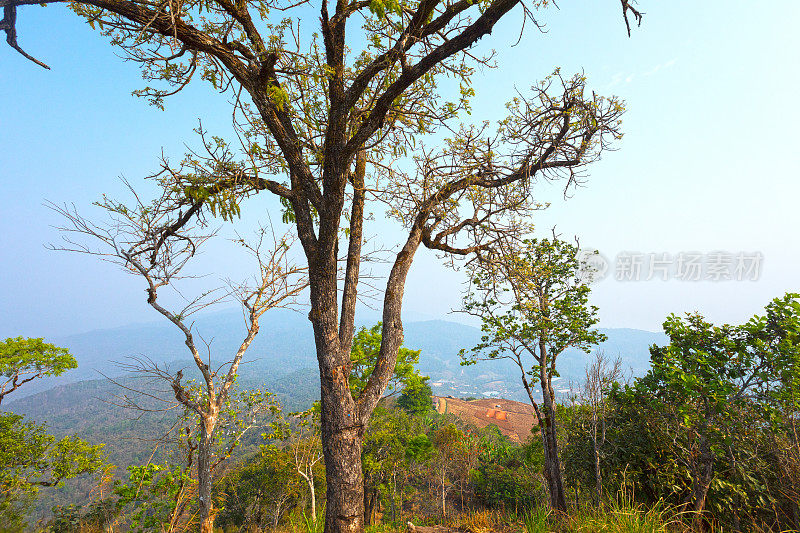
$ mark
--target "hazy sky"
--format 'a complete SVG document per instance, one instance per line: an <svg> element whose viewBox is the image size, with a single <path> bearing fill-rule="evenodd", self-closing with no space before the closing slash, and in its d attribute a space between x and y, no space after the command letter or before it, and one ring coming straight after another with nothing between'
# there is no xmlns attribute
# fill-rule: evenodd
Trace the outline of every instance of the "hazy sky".
<svg viewBox="0 0 800 533"><path fill-rule="evenodd" d="M536 220L542 233L555 225L562 236L580 236L581 245L598 249L610 262L609 276L594 287L593 302L600 307L601 326L658 330L667 313L699 310L715 321L740 321L761 310L771 298L799 287L800 251L798 247L800 152L796 146L800 112L797 101L800 2L640 0L639 6L646 14L642 27L626 37L618 0L565 1L539 14L548 31L543 35L528 28L520 44L514 47L519 28L519 9L480 44L497 48L499 69L479 71L473 80L477 92L472 120L502 119L505 101L560 66L565 74L584 71L594 91L623 98L627 104L622 143L590 169L589 181L566 202L555 188L540 187L540 196L553 205ZM18 28L21 45L53 67L50 72L37 67L6 46L0 46L0 182L3 196L0 223L0 336L51 336L158 319L146 304L140 283L94 258L47 251L43 245L58 240L58 218L43 206L44 200L73 203L83 211L104 192L121 197L120 175L136 183L155 167L160 152L179 159L199 118L211 132L229 132L229 109L225 97L200 84L169 100L163 113L130 93L143 85L137 66L119 59L104 39L60 5L21 7ZM460 302L461 275L442 268L434 255L423 250L418 256L407 285L405 305L418 316L442 317ZM758 281L648 280L647 253L669 254L668 263L674 269L681 253L685 262L695 253L708 264L730 266L740 252L748 260L761 253ZM216 277L247 272L220 243L204 256L202 265ZM617 266L642 262L641 280L617 280ZM383 222L371 232L392 235ZM311 17L303 26L310 32L317 19ZM710 255L721 250L734 257ZM264 213L255 202L251 212Z"/></svg>

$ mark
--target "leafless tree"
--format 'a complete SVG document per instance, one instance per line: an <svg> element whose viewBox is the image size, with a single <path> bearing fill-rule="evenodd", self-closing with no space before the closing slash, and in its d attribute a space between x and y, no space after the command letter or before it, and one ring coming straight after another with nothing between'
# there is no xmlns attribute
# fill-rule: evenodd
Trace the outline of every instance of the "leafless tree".
<svg viewBox="0 0 800 533"><path fill-rule="evenodd" d="M116 264L145 281L148 304L166 318L182 332L185 344L201 377L199 385L183 381L183 369L175 373L145 360L135 360L127 369L168 382L176 401L192 415L196 417L200 435L196 452L199 512L202 532L212 531L214 516L212 494L213 473L220 462L230 455L230 449L214 454L215 433L221 430L220 418L229 407L232 392L242 358L258 333L260 317L270 309L290 305L308 284L304 269L294 266L290 261L291 237L279 238L263 229L254 243L237 239L257 261L259 271L253 283L230 284L230 291L221 296L219 291L208 291L191 300L180 310L171 310L159 302L159 291L171 286L183 277L183 272L190 260L213 233L206 231L204 222L192 226L184 223L193 214L175 209L170 187L164 187L165 193L151 204L144 204L134 192L135 202L131 207L106 198L99 204L110 216L109 222L95 223L83 217L73 208L51 204L52 208L66 219L67 225L63 227L66 245L53 248L95 255ZM237 351L216 368L212 368L211 345L206 343L206 359L197 343L190 316L229 295L239 299L245 315L246 333ZM163 401L163 397L139 390L138 393ZM130 407L138 407L132 396L124 396ZM238 443L239 435L227 440L233 446Z"/></svg>
<svg viewBox="0 0 800 533"><path fill-rule="evenodd" d="M608 395L612 385L622 379L623 375L622 361L619 356L611 359L601 350L597 350L591 364L586 367L584 381L580 390L580 402L588 409L589 419L589 428L591 437L595 475L595 494L598 504L602 502L601 449L605 442L606 436L606 416L608 405Z"/></svg>
<svg viewBox="0 0 800 533"><path fill-rule="evenodd" d="M317 521L317 503L315 477L314 470L317 464L323 459L322 448L320 440L319 424L313 413L306 414L294 436L290 440L289 447L294 466L297 472L308 485L311 504L311 515L313 522Z"/></svg>

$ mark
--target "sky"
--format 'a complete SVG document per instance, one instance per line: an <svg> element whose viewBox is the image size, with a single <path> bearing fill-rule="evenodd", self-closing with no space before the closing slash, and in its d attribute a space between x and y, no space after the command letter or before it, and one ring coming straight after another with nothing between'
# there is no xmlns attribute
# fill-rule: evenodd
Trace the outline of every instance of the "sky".
<svg viewBox="0 0 800 533"><path fill-rule="evenodd" d="M537 194L552 205L534 218L539 234L548 234L553 226L562 237L578 237L582 247L597 249L609 269L606 277L593 285L592 304L599 306L600 326L658 330L667 314L699 311L715 322L740 322L759 312L774 297L799 289L800 250L795 232L800 225L800 152L795 145L800 112L797 102L800 3L790 0L762 4L741 0L673 1L641 0L637 6L646 13L641 27L627 37L617 0L564 1L537 14L545 33L527 27L518 45L520 12L512 12L479 47L497 49L497 68L478 70L472 80L476 91L471 121L503 119L505 101L560 67L564 74L584 72L591 90L625 99L624 139L589 170L588 181L565 200L558 188L539 184ZM47 250L46 244L58 242L60 218L43 204L47 201L72 204L86 214L102 195L125 196L120 176L138 185L156 167L160 153L178 160L199 121L212 132L230 132L228 99L199 84L171 98L163 112L130 94L144 85L136 65L122 60L100 36L61 5L20 7L18 19L19 44L52 67L49 72L27 61L9 47L0 45L0 183L3 196L0 222L0 336L56 336L159 319L145 301L140 282L97 258ZM463 316L449 312L459 306L464 273L448 270L431 252L420 251L408 279L404 305L410 317L464 320ZM245 275L248 269L223 241L207 250L198 267L215 279ZM250 227L272 204L256 202L244 216L243 227ZM397 237L400 232L378 216L371 234ZM697 280L692 264L704 263ZM302 26L310 29L317 19L311 18Z"/></svg>

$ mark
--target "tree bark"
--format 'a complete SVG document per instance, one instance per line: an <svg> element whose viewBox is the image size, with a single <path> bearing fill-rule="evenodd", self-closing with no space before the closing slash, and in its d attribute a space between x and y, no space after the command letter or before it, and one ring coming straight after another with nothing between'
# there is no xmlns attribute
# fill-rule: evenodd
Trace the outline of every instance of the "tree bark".
<svg viewBox="0 0 800 533"><path fill-rule="evenodd" d="M700 451L699 464L695 472L695 479L690 501L692 510L696 513L702 513L705 507L706 500L712 478L713 470L714 456L708 439L704 433L700 433L699 450Z"/></svg>
<svg viewBox="0 0 800 533"><path fill-rule="evenodd" d="M545 452L544 456L546 476L548 481L552 509L562 512L566 512L567 508L559 457L558 453L557 434L554 398L551 382L551 377L548 367L547 349L543 342L540 345L540 380L543 397L544 425L542 430Z"/></svg>
<svg viewBox="0 0 800 533"><path fill-rule="evenodd" d="M339 416L323 408L323 439L327 482L325 524L325 533L346 533L362 531L364 526L363 483L361 460L363 429L346 423L345 417Z"/></svg>
<svg viewBox="0 0 800 533"><path fill-rule="evenodd" d="M211 449L213 441L213 435L217 419L215 414L204 418L201 422L202 429L201 434L201 438L198 450L198 489L199 511L200 522L199 527L200 533L213 533L213 523L214 519L212 494Z"/></svg>

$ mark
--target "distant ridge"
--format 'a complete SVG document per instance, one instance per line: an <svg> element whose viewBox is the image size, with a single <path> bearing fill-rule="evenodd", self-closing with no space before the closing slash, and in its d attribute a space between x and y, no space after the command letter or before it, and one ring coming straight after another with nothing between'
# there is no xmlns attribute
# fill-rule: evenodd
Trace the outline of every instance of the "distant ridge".
<svg viewBox="0 0 800 533"><path fill-rule="evenodd" d="M518 369L507 361L483 362L466 368L460 365L459 350L472 347L480 341L481 331L475 327L442 319L411 321L412 314L405 322L405 346L421 350L420 370L431 377L435 394L459 396L498 396L525 401L526 397L518 383ZM14 400L59 386L86 380L103 379L103 375L115 377L124 373L115 363L130 357L147 357L158 363L177 368L191 368L181 336L171 324L155 322L92 331L48 340L70 349L80 366L60 377L43 380L18 391ZM275 383L276 378L301 369L317 369L312 329L305 313L276 309L264 314L260 332L248 353L239 378L245 384ZM649 365L649 345L666 342L663 334L633 329L602 329L609 339L600 347L610 356L621 355L625 369L636 375L644 374ZM227 310L196 317L195 327L206 339L213 339L212 354L217 361L224 361L238 346L244 331L242 314L235 310ZM572 349L561 356L558 366L561 378L554 384L563 391L571 381L581 380L589 355ZM358 325L373 325L378 319L371 312ZM313 372L314 385L318 385L318 377Z"/></svg>

